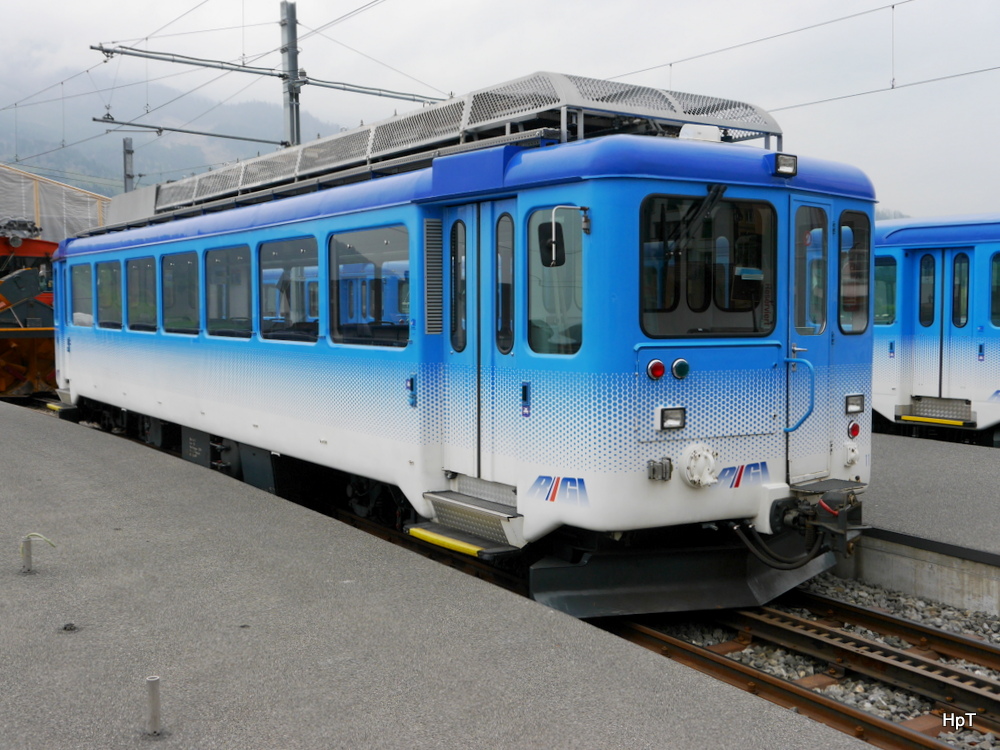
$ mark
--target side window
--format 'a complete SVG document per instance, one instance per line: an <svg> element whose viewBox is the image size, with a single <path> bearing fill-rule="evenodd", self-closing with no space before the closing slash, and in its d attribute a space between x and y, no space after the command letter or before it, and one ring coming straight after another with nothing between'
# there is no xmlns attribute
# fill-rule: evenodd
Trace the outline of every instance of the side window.
<svg viewBox="0 0 1000 750"><path fill-rule="evenodd" d="M573 354L581 348L583 333L583 297L582 214L576 210L556 210L554 224L552 209L542 209L533 212L529 217L528 232L528 338L531 349L536 352L550 354Z"/></svg>
<svg viewBox="0 0 1000 750"><path fill-rule="evenodd" d="M128 260L126 264L126 284L128 329L138 331L155 331L157 327L157 292L156 263L153 257Z"/></svg>
<svg viewBox="0 0 1000 750"><path fill-rule="evenodd" d="M827 214L822 208L803 206L796 211L795 238L794 316L796 332L801 335L819 335L825 331L827 322L827 275L828 261Z"/></svg>
<svg viewBox="0 0 1000 750"><path fill-rule="evenodd" d="M94 326L93 303L92 270L90 264L72 266L70 271L71 281L71 300L72 324L80 326Z"/></svg>
<svg viewBox="0 0 1000 750"><path fill-rule="evenodd" d="M965 326L968 320L970 270L969 256L965 253L960 253L955 256L953 266L952 311L952 322L954 326L960 328Z"/></svg>
<svg viewBox="0 0 1000 750"><path fill-rule="evenodd" d="M97 279L97 290L98 326L102 328L122 329L122 300L121 265L119 261L110 261L96 263Z"/></svg>
<svg viewBox="0 0 1000 750"><path fill-rule="evenodd" d="M892 325L896 319L897 264L895 258L889 257L877 257L875 261L874 312L876 325Z"/></svg>
<svg viewBox="0 0 1000 750"><path fill-rule="evenodd" d="M851 211L841 214L839 266L840 277L839 300L839 327L844 334L860 334L867 330L870 287L869 269L870 265L870 223L867 215Z"/></svg>
<svg viewBox="0 0 1000 750"><path fill-rule="evenodd" d="M991 257L990 266L990 317L992 325L1000 327L1000 254L996 254Z"/></svg>
<svg viewBox="0 0 1000 750"><path fill-rule="evenodd" d="M456 221L452 227L450 238L450 308L451 312L450 329L451 347L457 352L464 351L467 343L467 259L466 228L464 222Z"/></svg>
<svg viewBox="0 0 1000 750"><path fill-rule="evenodd" d="M335 234L329 240L330 274L331 337L336 343L364 345L405 347L409 340L410 255L408 229L400 225Z"/></svg>
<svg viewBox="0 0 1000 750"><path fill-rule="evenodd" d="M161 269L162 285L162 315L164 331L192 335L198 333L200 325L198 257L196 251L163 256Z"/></svg>
<svg viewBox="0 0 1000 750"><path fill-rule="evenodd" d="M316 240L312 236L262 244L259 249L260 265L259 293L261 310L260 331L263 338L302 341L316 341L318 337L318 316L310 316L309 293L309 283L317 281L318 265L318 248Z"/></svg>
<svg viewBox="0 0 1000 750"><path fill-rule="evenodd" d="M252 335L251 310L253 285L251 276L250 249L246 246L211 250L205 252L205 300L207 323L208 335L248 338Z"/></svg>
<svg viewBox="0 0 1000 750"><path fill-rule="evenodd" d="M929 327L934 323L935 313L935 298L936 270L934 257L930 255L925 255L921 257L919 268L918 311L918 320L922 326Z"/></svg>
<svg viewBox="0 0 1000 750"><path fill-rule="evenodd" d="M497 348L503 354L510 353L513 347L514 332L514 225L512 217L508 214L503 214L496 223L496 262L497 266L496 283L496 314L495 335Z"/></svg>

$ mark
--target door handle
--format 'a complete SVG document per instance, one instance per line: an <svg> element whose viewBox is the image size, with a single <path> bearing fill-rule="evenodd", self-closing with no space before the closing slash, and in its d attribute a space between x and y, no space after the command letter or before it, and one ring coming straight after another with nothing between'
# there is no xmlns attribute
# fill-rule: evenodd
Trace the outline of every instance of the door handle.
<svg viewBox="0 0 1000 750"><path fill-rule="evenodd" d="M796 430L812 415L815 405L815 369L810 361L802 359L786 358L785 362L794 366L798 364L805 365L809 373L810 382L809 387L809 404L806 413L792 426L783 428L786 433L790 433ZM792 385L789 383L789 390Z"/></svg>
<svg viewBox="0 0 1000 750"><path fill-rule="evenodd" d="M791 347L791 351L794 356L801 352L807 352L809 348L802 348L793 343Z"/></svg>

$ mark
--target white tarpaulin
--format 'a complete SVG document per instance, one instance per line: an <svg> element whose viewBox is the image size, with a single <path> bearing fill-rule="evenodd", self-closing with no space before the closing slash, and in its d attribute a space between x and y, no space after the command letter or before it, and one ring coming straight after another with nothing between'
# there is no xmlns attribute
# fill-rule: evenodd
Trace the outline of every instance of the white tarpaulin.
<svg viewBox="0 0 1000 750"><path fill-rule="evenodd" d="M58 242L81 232L106 223L105 217L110 198L57 182L26 172L0 165L0 221L12 219L25 219L33 222L42 229L41 239Z"/></svg>

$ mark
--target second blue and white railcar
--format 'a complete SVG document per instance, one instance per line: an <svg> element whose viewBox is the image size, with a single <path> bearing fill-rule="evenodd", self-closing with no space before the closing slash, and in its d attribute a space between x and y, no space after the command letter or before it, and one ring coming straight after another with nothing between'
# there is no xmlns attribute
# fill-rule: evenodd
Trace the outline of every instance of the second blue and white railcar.
<svg viewBox="0 0 1000 750"><path fill-rule="evenodd" d="M931 431L963 435L990 444L1000 444L1000 214L879 221L875 232L875 342L873 380L873 408L883 420L884 428L927 434Z"/></svg>
<svg viewBox="0 0 1000 750"><path fill-rule="evenodd" d="M832 565L831 546L843 546L870 470L870 230L874 193L866 176L851 167L772 152L740 144L689 140L658 126L648 135L587 136L582 107L576 136L488 147L433 155L422 168L340 185L278 200L202 214L195 206L156 223L66 242L57 257L59 376L63 397L110 425L125 426L154 443L170 425L180 425L185 456L260 475L261 464L285 455L399 489L416 515L411 534L479 555L527 554L534 597L575 614L589 615L736 605L765 600ZM826 536L839 525L840 543Z"/></svg>

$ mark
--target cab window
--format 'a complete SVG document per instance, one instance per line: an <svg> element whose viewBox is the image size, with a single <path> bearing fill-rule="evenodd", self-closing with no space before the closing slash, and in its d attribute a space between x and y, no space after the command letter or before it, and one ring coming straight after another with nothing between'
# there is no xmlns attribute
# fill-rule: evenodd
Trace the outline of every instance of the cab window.
<svg viewBox="0 0 1000 750"><path fill-rule="evenodd" d="M643 202L640 212L640 321L645 334L657 338L693 336L765 335L773 329L775 322L775 289L777 249L776 212L770 204L753 201L722 200L722 186L712 186L707 196L650 196Z"/></svg>
<svg viewBox="0 0 1000 750"><path fill-rule="evenodd" d="M846 334L860 334L867 330L869 311L871 248L870 241L870 222L867 215L859 212L848 211L841 214L840 230L839 275L839 305L838 318L841 331Z"/></svg>

